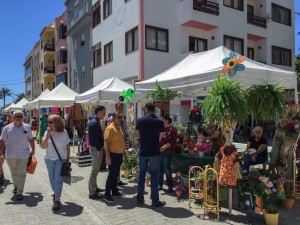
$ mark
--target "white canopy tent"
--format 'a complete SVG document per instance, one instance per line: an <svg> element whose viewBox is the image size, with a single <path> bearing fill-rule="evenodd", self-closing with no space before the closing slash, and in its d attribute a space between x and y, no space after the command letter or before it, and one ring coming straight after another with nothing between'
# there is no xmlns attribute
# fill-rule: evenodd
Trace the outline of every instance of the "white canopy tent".
<svg viewBox="0 0 300 225"><path fill-rule="evenodd" d="M25 108L25 107L23 106L29 102L26 98L22 98L21 100L14 105L12 106L10 106L10 110L21 110Z"/></svg>
<svg viewBox="0 0 300 225"><path fill-rule="evenodd" d="M135 85L136 91L147 91L155 88L156 81L158 81L164 86L174 90L188 91L193 90L196 92L206 92L210 86L211 87L214 80L222 70L224 66L222 63L223 58L229 57L231 50L221 46L211 50L199 53L191 54L167 70L156 76L147 80L141 82L137 82ZM244 71L237 72L235 79L245 86L256 85L264 85L270 82L274 83L277 82L281 83L284 88L289 89L294 89L297 94L297 77L295 72L283 70L278 68L266 65L247 58L243 63L246 68ZM295 98L296 102L298 102L298 97L296 93Z"/></svg>
<svg viewBox="0 0 300 225"><path fill-rule="evenodd" d="M75 97L79 94L72 90L63 83L60 83L59 85L54 88L54 89L44 96L41 97L36 101L31 102L30 105L31 108L37 108L56 107L62 107L72 105L75 101Z"/></svg>
<svg viewBox="0 0 300 225"><path fill-rule="evenodd" d="M15 106L15 103L11 103L9 106L4 109L3 108L3 112L9 112L11 109L11 107Z"/></svg>
<svg viewBox="0 0 300 225"><path fill-rule="evenodd" d="M50 91L51 90L47 89L43 91L37 98L32 101L27 103L26 105L25 103L25 108L34 108L34 104L35 106L36 104L40 98L45 97Z"/></svg>
<svg viewBox="0 0 300 225"><path fill-rule="evenodd" d="M121 80L116 77L112 77L103 81L99 84L91 89L79 95L75 96L75 101L78 103L94 103L100 101L114 102L118 101L119 96L122 91L125 90L130 89L128 88L134 89L134 87L128 83Z"/></svg>

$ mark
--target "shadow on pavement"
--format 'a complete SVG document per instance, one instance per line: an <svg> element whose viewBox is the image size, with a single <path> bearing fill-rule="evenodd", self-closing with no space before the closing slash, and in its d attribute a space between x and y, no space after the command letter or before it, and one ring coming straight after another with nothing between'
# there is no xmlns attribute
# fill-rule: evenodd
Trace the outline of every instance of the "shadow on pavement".
<svg viewBox="0 0 300 225"><path fill-rule="evenodd" d="M8 180L4 179L4 181L3 185L0 186L0 194L2 194L7 187L8 185L13 184L9 181L11 180Z"/></svg>
<svg viewBox="0 0 300 225"><path fill-rule="evenodd" d="M84 177L82 176L73 176L72 174L71 179L71 183L76 183L84 179Z"/></svg>
<svg viewBox="0 0 300 225"><path fill-rule="evenodd" d="M173 218L187 218L195 215L187 209L179 207L168 207L166 204L166 206L159 208L153 209L153 211L154 211L161 214L166 217Z"/></svg>
<svg viewBox="0 0 300 225"><path fill-rule="evenodd" d="M80 215L82 212L84 207L74 203L68 202L64 202L64 204L62 204L60 210L53 212L55 214L63 216L74 217Z"/></svg>
<svg viewBox="0 0 300 225"><path fill-rule="evenodd" d="M16 200L16 194L11 198L11 202L6 202L5 204L9 205L10 204L23 204L29 207L36 207L40 201L41 202L43 200L43 196L42 193L34 192L26 192L24 195L24 196L23 200L19 201ZM29 193L29 197L28 195Z"/></svg>

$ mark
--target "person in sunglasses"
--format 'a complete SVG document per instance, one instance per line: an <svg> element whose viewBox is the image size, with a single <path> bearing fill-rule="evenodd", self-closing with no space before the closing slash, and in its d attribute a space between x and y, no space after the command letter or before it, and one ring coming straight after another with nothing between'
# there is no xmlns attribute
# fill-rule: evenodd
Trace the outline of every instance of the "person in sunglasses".
<svg viewBox="0 0 300 225"><path fill-rule="evenodd" d="M16 110L13 114L13 123L10 124L4 127L0 139L0 156L4 157L3 156L5 147L6 147L5 155L8 166L10 170L14 188L12 192L17 194L16 200L23 200L23 191L25 183L26 175L26 170L29 156L35 154L35 150L34 139L31 130L30 125L23 123L23 119L24 115L22 111Z"/></svg>

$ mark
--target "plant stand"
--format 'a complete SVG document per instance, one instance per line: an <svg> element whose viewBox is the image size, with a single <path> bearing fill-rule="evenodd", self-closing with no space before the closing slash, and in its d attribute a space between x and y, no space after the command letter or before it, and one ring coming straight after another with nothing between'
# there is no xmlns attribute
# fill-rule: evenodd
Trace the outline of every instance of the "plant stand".
<svg viewBox="0 0 300 225"><path fill-rule="evenodd" d="M203 201L204 199L204 184L203 186L204 171L201 167L197 166L192 166L189 171L188 184L189 182L188 187L189 201L188 206L189 204L189 210L192 208L198 208L200 207L195 207L195 205L192 206L191 200L196 200Z"/></svg>

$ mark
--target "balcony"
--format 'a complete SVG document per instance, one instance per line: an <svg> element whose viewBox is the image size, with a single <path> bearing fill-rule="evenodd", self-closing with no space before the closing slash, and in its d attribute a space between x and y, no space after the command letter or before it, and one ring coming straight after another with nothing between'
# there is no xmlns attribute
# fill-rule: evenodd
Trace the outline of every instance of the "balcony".
<svg viewBox="0 0 300 225"><path fill-rule="evenodd" d="M44 74L45 76L55 74L55 68L53 67L45 67L44 70Z"/></svg>
<svg viewBox="0 0 300 225"><path fill-rule="evenodd" d="M68 26L66 34L67 36L69 35L73 35L74 32L78 32L78 31L92 23L91 14L92 16L92 14L87 7L84 7L75 14L73 18L70 18L69 22L68 20Z"/></svg>
<svg viewBox="0 0 300 225"><path fill-rule="evenodd" d="M247 21L248 23L259 27L266 28L267 28L267 22L266 18L264 18L250 14L248 14L247 17Z"/></svg>
<svg viewBox="0 0 300 225"><path fill-rule="evenodd" d="M199 11L207 13L218 16L219 14L219 5L220 4L216 3L206 0L193 0L193 9Z"/></svg>

